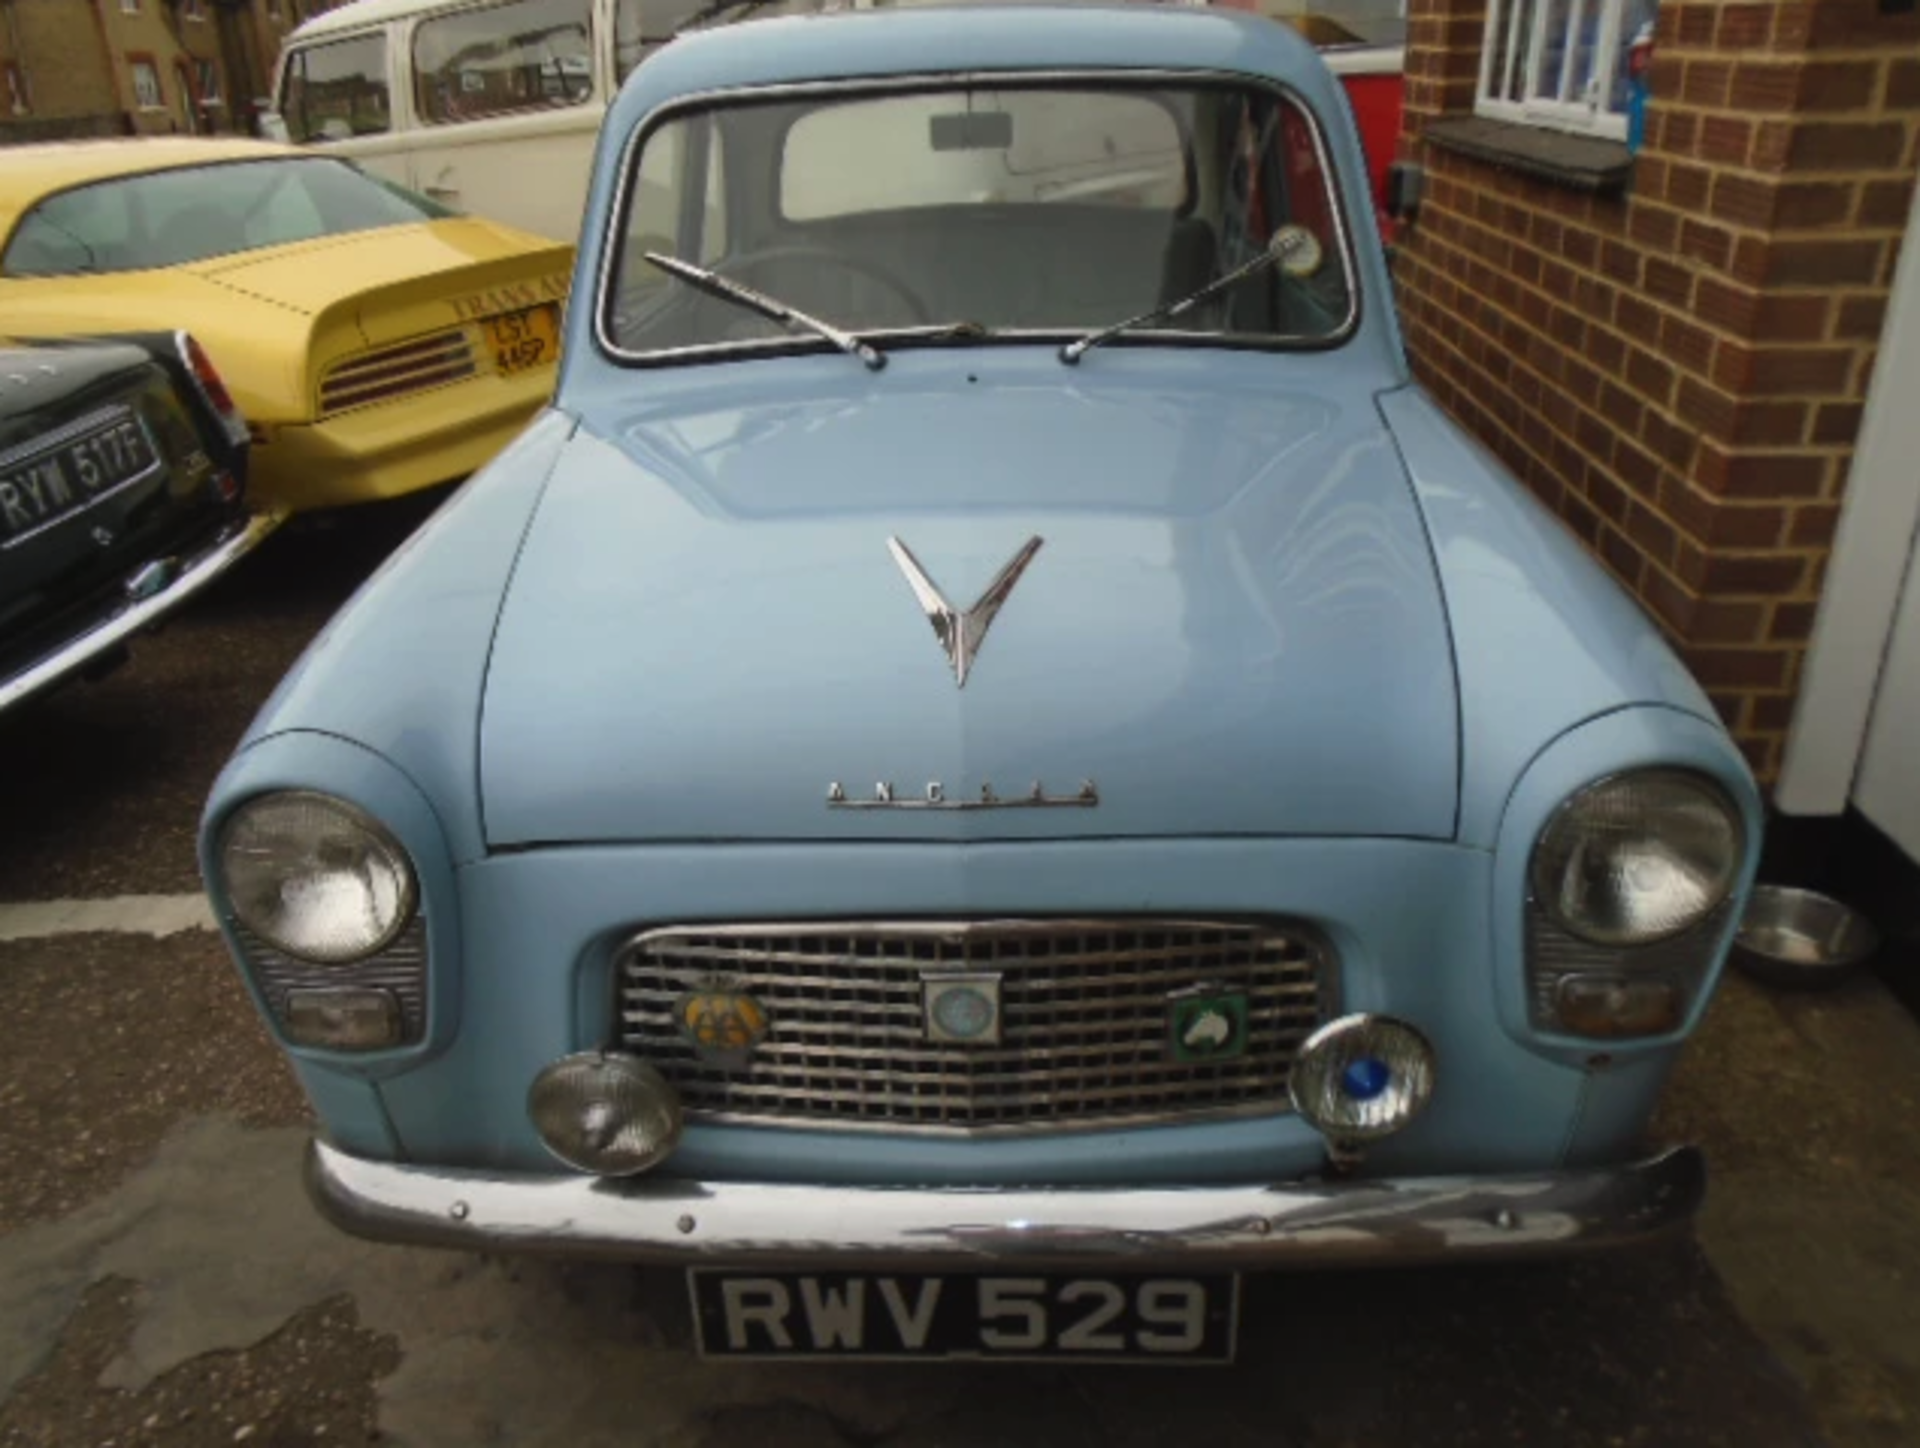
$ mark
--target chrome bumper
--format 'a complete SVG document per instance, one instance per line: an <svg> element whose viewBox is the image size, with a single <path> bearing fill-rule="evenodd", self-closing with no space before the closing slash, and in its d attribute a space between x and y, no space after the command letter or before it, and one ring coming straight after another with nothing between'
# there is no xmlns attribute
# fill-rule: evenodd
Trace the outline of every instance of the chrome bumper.
<svg viewBox="0 0 1920 1448"><path fill-rule="evenodd" d="M0 711L77 670L155 623L214 581L283 522L287 514L282 509L252 513L221 540L193 558L172 582L153 596L130 602L11 677L0 677Z"/></svg>
<svg viewBox="0 0 1920 1448"><path fill-rule="evenodd" d="M1528 1175L1180 1188L921 1189L499 1175L365 1161L315 1141L307 1158L307 1187L320 1213L347 1232L375 1239L487 1251L520 1250L629 1259L750 1264L919 1264L960 1269L1009 1261L1079 1263L1102 1258L1120 1267L1181 1263L1197 1270L1348 1266L1548 1255L1651 1238L1683 1226L1701 1203L1705 1185L1704 1158L1692 1147L1615 1168Z"/></svg>

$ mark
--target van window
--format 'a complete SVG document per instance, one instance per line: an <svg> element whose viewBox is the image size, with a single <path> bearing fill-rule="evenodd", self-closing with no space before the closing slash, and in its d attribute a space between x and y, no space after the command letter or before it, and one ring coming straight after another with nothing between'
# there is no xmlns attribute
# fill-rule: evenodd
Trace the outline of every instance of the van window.
<svg viewBox="0 0 1920 1448"><path fill-rule="evenodd" d="M514 0L507 4L462 11L421 22L413 41L413 81L418 111L427 123L446 123L511 112L577 105L592 99L590 0Z"/></svg>
<svg viewBox="0 0 1920 1448"><path fill-rule="evenodd" d="M679 28L697 13L710 6L712 0L615 0L614 74L615 84L620 84L648 55L674 37Z"/></svg>
<svg viewBox="0 0 1920 1448"><path fill-rule="evenodd" d="M289 53L280 108L290 140L299 143L325 142L387 132L391 125L385 37L380 34L369 34L329 43L301 47Z"/></svg>

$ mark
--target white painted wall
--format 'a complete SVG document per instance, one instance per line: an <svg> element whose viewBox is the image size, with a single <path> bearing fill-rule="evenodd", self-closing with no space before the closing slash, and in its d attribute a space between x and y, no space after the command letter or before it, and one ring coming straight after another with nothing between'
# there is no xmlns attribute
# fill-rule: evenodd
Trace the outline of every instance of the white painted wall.
<svg viewBox="0 0 1920 1448"><path fill-rule="evenodd" d="M1827 577L1774 801L1788 815L1833 815L1843 811L1851 798L1920 861L1920 641L1920 583L1916 583L1916 530L1920 523L1920 194L1916 192Z"/></svg>

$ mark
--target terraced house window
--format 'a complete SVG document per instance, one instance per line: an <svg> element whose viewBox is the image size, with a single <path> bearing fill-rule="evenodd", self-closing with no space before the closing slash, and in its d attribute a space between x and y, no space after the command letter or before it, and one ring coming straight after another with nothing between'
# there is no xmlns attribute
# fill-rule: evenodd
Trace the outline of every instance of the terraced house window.
<svg viewBox="0 0 1920 1448"><path fill-rule="evenodd" d="M1490 0L1476 110L1489 117L1614 137L1626 136L1628 107L1628 52L1643 27L1652 25L1658 0Z"/></svg>
<svg viewBox="0 0 1920 1448"><path fill-rule="evenodd" d="M492 114L582 104L592 97L590 0L516 0L510 4L463 11L421 23L413 40L414 89L418 111L429 122L461 121Z"/></svg>
<svg viewBox="0 0 1920 1448"><path fill-rule="evenodd" d="M198 59L194 62L196 87L199 101L203 106L216 107L223 105L218 65L213 61L208 59Z"/></svg>
<svg viewBox="0 0 1920 1448"><path fill-rule="evenodd" d="M164 109L165 101L157 65L149 58L129 58L134 92L138 106L143 110Z"/></svg>

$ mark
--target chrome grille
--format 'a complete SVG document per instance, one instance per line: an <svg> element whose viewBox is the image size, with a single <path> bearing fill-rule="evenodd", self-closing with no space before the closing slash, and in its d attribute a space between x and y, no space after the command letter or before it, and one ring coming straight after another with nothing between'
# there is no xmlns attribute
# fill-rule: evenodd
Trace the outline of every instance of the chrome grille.
<svg viewBox="0 0 1920 1448"><path fill-rule="evenodd" d="M1289 1068L1300 1042L1331 1012L1332 951L1308 928L1288 923L1119 918L919 923L808 923L675 928L644 932L621 951L615 969L620 1043L653 1062L680 1091L690 1115L730 1120L967 1132L1063 1129L1227 1111L1284 1109ZM673 1008L685 995L720 985L752 995L770 1017L771 1029L741 1070L702 1060L677 1029ZM1248 1049L1233 1059L1195 1064L1174 1059L1169 1044L1170 997L1200 988L1247 995ZM935 1043L926 1037L922 989L928 978L983 972L1000 978L1002 1041L997 1045Z"/></svg>
<svg viewBox="0 0 1920 1448"><path fill-rule="evenodd" d="M468 378L477 372L472 344L464 328L455 328L353 356L330 366L320 385L320 413L322 417Z"/></svg>
<svg viewBox="0 0 1920 1448"><path fill-rule="evenodd" d="M237 922L233 927L248 966L276 1020L284 1023L289 990L346 986L389 989L400 1002L403 1044L420 1041L425 1035L427 937L424 916L417 916L389 946L373 958L347 966L327 966L299 960L279 952Z"/></svg>

